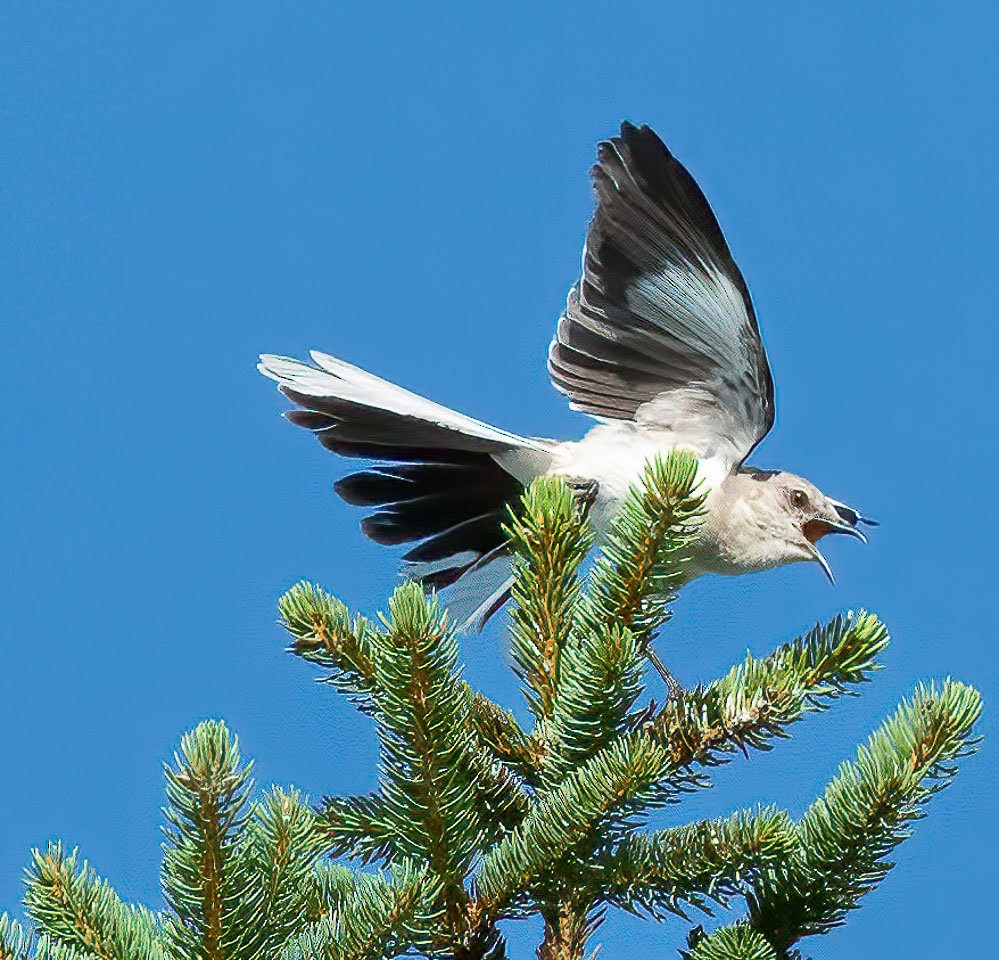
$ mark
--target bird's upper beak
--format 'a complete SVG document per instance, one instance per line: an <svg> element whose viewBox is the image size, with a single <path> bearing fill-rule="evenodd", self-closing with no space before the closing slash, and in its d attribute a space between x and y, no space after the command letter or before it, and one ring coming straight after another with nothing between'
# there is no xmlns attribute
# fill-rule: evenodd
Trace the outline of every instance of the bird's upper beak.
<svg viewBox="0 0 999 960"><path fill-rule="evenodd" d="M817 547L817 541L826 535L834 533L849 535L867 544L867 536L858 527L859 522L876 527L877 522L864 517L857 511L836 501L828 500L830 510L806 520L802 525L802 534L814 559L821 567L831 583L835 582L830 566Z"/></svg>
<svg viewBox="0 0 999 960"><path fill-rule="evenodd" d="M857 527L839 519L833 520L826 517L816 517L806 521L802 527L802 533L809 542L815 545L819 539L828 534L837 533L848 535L867 543L867 536Z"/></svg>

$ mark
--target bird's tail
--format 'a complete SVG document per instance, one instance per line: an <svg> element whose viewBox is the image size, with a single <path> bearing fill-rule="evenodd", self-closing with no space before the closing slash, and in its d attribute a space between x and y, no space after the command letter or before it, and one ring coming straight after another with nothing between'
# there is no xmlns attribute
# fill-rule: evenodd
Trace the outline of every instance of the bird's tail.
<svg viewBox="0 0 999 960"><path fill-rule="evenodd" d="M335 490L347 503L375 509L360 522L363 532L377 543L392 545L416 542L403 557L402 574L436 590L449 588L448 605L453 618L464 624L485 621L508 598L511 581L511 566L502 529L508 504L516 499L523 485L550 468L553 444L549 441L523 438L458 413L325 354L312 352L312 364L273 355L262 355L258 370L278 383L280 390L298 407L284 415L293 423L313 431L322 445L336 454L378 461L375 465L337 481Z"/></svg>

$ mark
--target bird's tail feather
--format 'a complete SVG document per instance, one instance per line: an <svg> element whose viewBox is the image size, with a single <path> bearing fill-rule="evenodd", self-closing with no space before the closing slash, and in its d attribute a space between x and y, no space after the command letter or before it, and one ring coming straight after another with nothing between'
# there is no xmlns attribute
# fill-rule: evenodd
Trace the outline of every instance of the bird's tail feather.
<svg viewBox="0 0 999 960"><path fill-rule="evenodd" d="M380 461L370 468L347 476L335 483L336 492L349 504L376 508L360 524L365 534L375 542L392 545L416 542L403 557L402 574L438 591L450 587L448 601L453 618L462 623L484 622L505 601L509 591L510 565L502 528L508 505L516 500L524 483L547 471L552 459L551 442L522 438L456 412L327 355L312 352L315 366L292 359L269 355L261 356L260 372L274 380L298 408L285 414L292 422L313 431L324 447L338 454Z"/></svg>
<svg viewBox="0 0 999 960"><path fill-rule="evenodd" d="M477 565L457 581L448 593L446 599L449 616L459 632L471 629L481 629L494 614L499 611L510 597L514 579L512 559L506 551L483 563Z"/></svg>

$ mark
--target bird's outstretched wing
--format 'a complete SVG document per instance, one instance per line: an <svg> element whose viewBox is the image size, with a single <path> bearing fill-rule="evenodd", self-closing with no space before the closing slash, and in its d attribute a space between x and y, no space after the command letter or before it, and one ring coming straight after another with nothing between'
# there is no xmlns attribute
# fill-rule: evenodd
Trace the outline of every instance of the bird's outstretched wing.
<svg viewBox="0 0 999 960"><path fill-rule="evenodd" d="M774 419L773 383L748 289L705 197L696 182L649 127L623 123L620 135L600 144L593 174L598 206L587 231L582 276L572 289L549 351L549 371L555 386L570 397L572 407L602 419L627 420L674 435L704 456L720 456L736 467L771 429Z"/></svg>

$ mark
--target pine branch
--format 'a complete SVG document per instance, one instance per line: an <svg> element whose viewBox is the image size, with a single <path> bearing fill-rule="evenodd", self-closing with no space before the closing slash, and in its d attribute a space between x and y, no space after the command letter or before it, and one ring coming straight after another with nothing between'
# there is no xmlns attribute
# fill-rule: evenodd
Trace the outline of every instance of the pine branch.
<svg viewBox="0 0 999 960"><path fill-rule="evenodd" d="M35 951L31 956L33 960L92 960L93 955L89 954L85 955L58 943L43 935L38 941Z"/></svg>
<svg viewBox="0 0 999 960"><path fill-rule="evenodd" d="M5 913L0 915L0 960L34 960L34 943L33 939L18 922Z"/></svg>
<svg viewBox="0 0 999 960"><path fill-rule="evenodd" d="M175 758L175 768L166 767L168 807L164 810L169 823L163 861L163 883L165 898L177 917L165 927L173 952L189 960L241 960L255 956L258 930L253 920L261 911L261 892L255 883L246 838L247 798L252 785L249 765L242 764L237 741L221 721L205 721L182 739L180 752Z"/></svg>
<svg viewBox="0 0 999 960"><path fill-rule="evenodd" d="M391 857L394 847L393 843L396 836L392 814L382 796L376 793L351 797L326 797L316 812L317 824L326 837L328 853L335 857L348 856L366 863Z"/></svg>
<svg viewBox="0 0 999 960"><path fill-rule="evenodd" d="M336 672L334 677L327 678L356 699L363 696L370 709L374 694L375 674L373 655L377 631L374 625L361 616L353 620L344 604L317 585L300 581L278 601L282 624L294 639L290 651L308 662L318 664ZM470 719L471 726L485 745L494 750L497 757L514 765L522 762L528 769L537 765L529 755L530 740L510 713L481 695L469 693L473 700Z"/></svg>
<svg viewBox="0 0 999 960"><path fill-rule="evenodd" d="M45 935L38 937L34 936L24 929L21 924L6 914L0 914L0 960L93 960L96 954L79 952ZM150 960L166 956L161 947L153 944ZM151 922L155 924L155 918L150 917Z"/></svg>
<svg viewBox="0 0 999 960"><path fill-rule="evenodd" d="M523 494L520 512L512 516L506 530L513 552L516 578L511 592L514 603L511 612L511 652L519 674L526 686L524 694L532 711L541 721L551 716L558 682L559 659L572 627L575 604L580 588L578 578L579 569L592 543L591 528L580 518L571 490L560 477L542 477L535 480Z"/></svg>
<svg viewBox="0 0 999 960"><path fill-rule="evenodd" d="M887 633L876 618L862 613L855 617L841 617L780 649L764 660L749 659L718 682L690 692L671 704L640 731L620 737L575 770L532 811L521 826L490 851L483 863L480 887L489 902L508 903L531 885L529 877L551 875L554 864L568 855L577 876L585 878L588 871L586 854L599 842L613 841L615 829L626 828L633 803L658 804L705 781L693 766L721 764L735 747L767 748L769 740L808 710L820 709L852 683L863 682L874 668L874 658L887 644ZM633 754L644 759L643 775L629 797L627 791L615 792ZM626 816L619 827L606 816L616 808Z"/></svg>
<svg viewBox="0 0 999 960"><path fill-rule="evenodd" d="M490 846L507 830L521 822L529 808L528 786L536 782L540 757L535 740L524 733L512 714L480 694L472 694L469 721L472 740L466 759L472 769L478 817L483 830L482 842Z"/></svg>
<svg viewBox="0 0 999 960"><path fill-rule="evenodd" d="M525 733L511 713L480 694L473 694L471 702L470 719L471 729L480 742L490 753L493 758L501 762L526 781L534 783L540 764L540 755L536 742Z"/></svg>
<svg viewBox="0 0 999 960"><path fill-rule="evenodd" d="M108 884L97 875L86 861L79 861L76 850L66 854L60 844L50 844L46 852L33 851L33 863L28 871L25 905L36 927L50 939L67 948L104 960L147 960L166 957L155 918L146 909L126 906Z"/></svg>
<svg viewBox="0 0 999 960"><path fill-rule="evenodd" d="M646 835L632 834L615 849L599 859L591 875L602 900L633 912L645 912L658 920L672 913L685 918L684 907L688 905L708 912L707 901L722 903L742 890L746 880L790 855L796 846L793 829L785 812L771 808L738 812L725 819L700 821Z"/></svg>
<svg viewBox="0 0 999 960"><path fill-rule="evenodd" d="M546 784L557 783L570 770L596 753L619 735L626 722L629 712L642 689L643 657L641 646L629 629L616 625L599 625L592 635L571 639L563 651L561 676L548 735L550 746L543 771Z"/></svg>
<svg viewBox="0 0 999 960"><path fill-rule="evenodd" d="M282 623L292 638L290 651L308 662L317 664L332 671L327 680L340 690L352 696L362 709L370 710L374 678L374 665L372 657L374 626L362 617L352 622L346 607L337 599L313 584L300 581L278 600Z"/></svg>
<svg viewBox="0 0 999 960"><path fill-rule="evenodd" d="M346 867L326 861L321 861L315 865L306 891L307 899L306 919L310 924L329 917L337 910L341 908L343 903L356 892L358 875Z"/></svg>
<svg viewBox="0 0 999 960"><path fill-rule="evenodd" d="M400 868L392 882L379 875L372 876L356 875L355 888L335 909L331 917L313 923L289 941L279 954L279 960L383 960L407 951L436 920L426 914L430 905L440 894L439 883L431 878L426 870L407 865Z"/></svg>
<svg viewBox="0 0 999 960"><path fill-rule="evenodd" d="M291 589L280 601L283 622L294 638L293 653L334 670L329 680L353 698L365 712L377 714L386 689L380 688L374 653L392 642L361 617L352 623L345 605L318 587L302 582ZM481 745L511 761L513 767L529 775L537 764L532 743L509 713L471 690L456 674L450 681L456 704L467 704L466 725L469 736L462 739L465 749L464 765L471 770L476 807L496 828L491 835L519 821L526 811L526 799L521 786L504 765L483 761ZM391 857L393 850L392 838L397 835L384 803L378 796L347 798L327 798L319 815L329 837L332 852L337 855L348 854L366 862ZM400 856L412 856L411 848L395 851Z"/></svg>
<svg viewBox="0 0 999 960"><path fill-rule="evenodd" d="M458 937L451 937L444 947L428 951L428 955L445 957L449 960L507 960L506 943L493 918L477 910L477 904L473 901L466 912L464 929Z"/></svg>
<svg viewBox="0 0 999 960"><path fill-rule="evenodd" d="M698 462L687 453L674 453L665 462L656 457L647 465L641 484L631 490L612 527L585 592L577 605L573 634L563 649L551 723L544 733L546 745L545 783L558 782L569 770L597 753L628 727L628 714L641 691L643 663L652 631L666 621L675 588L683 579L685 551L699 520L703 497L694 492Z"/></svg>
<svg viewBox="0 0 999 960"><path fill-rule="evenodd" d="M668 606L684 578L685 551L700 522L705 493L698 490L697 460L687 451L674 451L664 460L657 456L649 460L639 484L630 490L611 528L590 580L580 611L579 635L593 634L603 626L627 627L638 637L645 639L669 618Z"/></svg>
<svg viewBox="0 0 999 960"><path fill-rule="evenodd" d="M393 812L380 793L352 797L326 797L316 812L316 823L326 842L326 851L335 857L348 856L365 863L408 856L407 850L395 843L398 835ZM486 840L494 840L522 820L528 809L528 800L523 785L505 766L471 749L464 758L473 788L472 802Z"/></svg>
<svg viewBox="0 0 999 960"><path fill-rule="evenodd" d="M852 684L866 680L874 666L874 658L887 644L886 630L874 616L862 614L838 619L785 646L763 660L749 659L718 682L691 691L669 705L641 731L619 738L576 769L552 791L544 794L522 824L487 853L477 883L486 903L503 909L529 887L533 877L551 875L552 865L574 850L586 850L599 823L603 842L614 838L605 816L616 809L628 814L634 802L657 803L703 782L703 776L691 767L722 763L736 747L766 748L769 740L808 710L819 709Z"/></svg>
<svg viewBox="0 0 999 960"><path fill-rule="evenodd" d="M257 955L263 960L272 957L292 933L298 932L304 925L308 914L310 893L314 890L314 867L326 843L313 812L298 791L274 789L253 807L253 816L250 822L249 853L256 881L260 888L259 913L253 917L254 926L259 932L255 944Z"/></svg>
<svg viewBox="0 0 999 960"><path fill-rule="evenodd" d="M825 709L831 701L867 679L878 666L875 658L888 644L887 630L875 616L863 612L841 616L778 649L763 660L749 656L725 677L706 686L689 690L680 698L669 703L647 726L649 733L668 750L673 768L670 781L677 791L704 784L704 777L694 767L725 763L734 749L770 749L772 738L788 736L784 729L807 713Z"/></svg>
<svg viewBox="0 0 999 960"><path fill-rule="evenodd" d="M36 937L30 934L15 920L3 913L0 917L0 960L92 960L93 954L84 955L46 936Z"/></svg>
<svg viewBox="0 0 999 960"><path fill-rule="evenodd" d="M417 583L400 586L391 600L387 634L379 635L374 651L379 731L382 750L382 797L394 856L426 862L433 875L442 881L451 921L457 923L465 897L462 884L476 849L480 827L472 800L476 788L471 769L466 760L471 750L469 690L456 673L458 645L434 599L426 597Z"/></svg>
<svg viewBox="0 0 999 960"><path fill-rule="evenodd" d="M352 623L346 606L318 587L300 582L283 597L280 604L283 622L296 641L291 650L305 659L333 669L331 681L358 701L366 712L379 713L379 682L374 659L375 651L392 642L361 617ZM479 807L496 815L506 827L520 819L526 811L526 799L518 783L503 766L482 762L480 743L528 773L535 764L531 742L510 714L484 697L476 694L455 675L449 683L455 694L454 704L469 703L466 726L475 739L465 738L465 764L474 769L474 789ZM335 855L350 854L365 862L390 856L392 849L392 838L395 834L384 803L378 796L347 798L327 798L319 814ZM412 850L397 851L399 856L411 856Z"/></svg>
<svg viewBox="0 0 999 960"><path fill-rule="evenodd" d="M478 846L489 846L501 839L507 832L521 823L530 810L531 801L528 789L520 778L501 762L473 750L464 756L472 780L473 790L472 802L479 827Z"/></svg>
<svg viewBox="0 0 999 960"><path fill-rule="evenodd" d="M804 936L825 933L844 922L848 911L856 908L861 897L879 884L893 865L886 858L911 832L912 824L923 816L928 799L949 784L956 772L955 761L973 751L972 729L981 712L981 697L974 689L948 679L939 690L931 686L918 688L911 702L904 702L858 752L856 761L844 764L821 798L808 809L797 828L799 850L784 869L762 877L750 899L750 921L771 942L779 957L785 957L791 946Z"/></svg>
<svg viewBox="0 0 999 960"><path fill-rule="evenodd" d="M596 825L612 814L624 821L638 806L651 804L655 801L654 789L669 761L664 750L643 734L619 739L568 775L556 788L541 795L538 802L521 824L485 855L475 883L482 909L495 916L515 905L533 883L555 876L557 863L590 836Z"/></svg>
<svg viewBox="0 0 999 960"><path fill-rule="evenodd" d="M777 960L777 955L764 937L752 928L743 924L734 924L719 929L707 936L699 936L692 952L681 954L688 960Z"/></svg>

